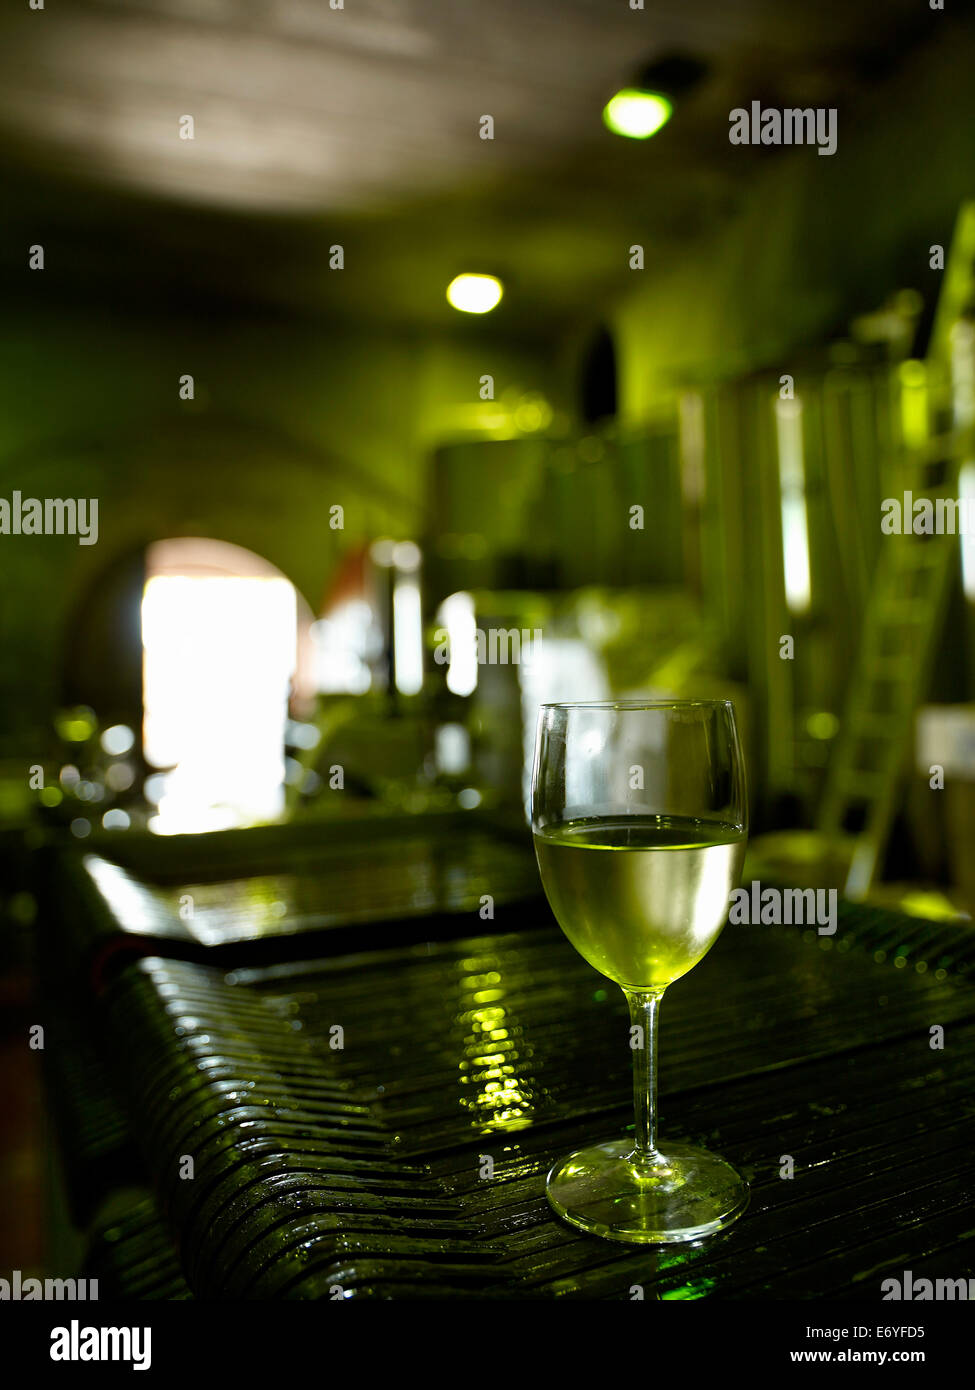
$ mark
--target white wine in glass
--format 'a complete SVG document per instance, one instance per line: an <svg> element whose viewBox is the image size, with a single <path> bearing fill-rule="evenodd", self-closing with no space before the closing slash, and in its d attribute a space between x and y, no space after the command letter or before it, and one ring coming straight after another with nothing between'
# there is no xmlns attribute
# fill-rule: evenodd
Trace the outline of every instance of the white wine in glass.
<svg viewBox="0 0 975 1390"><path fill-rule="evenodd" d="M727 702L616 702L545 705L540 710L533 777L532 822L542 884L557 920L573 946L595 968L621 986L629 1002L634 1056L635 1140L612 1141L575 1152L552 1167L547 1180L548 1199L563 1218L593 1233L625 1241L659 1243L699 1239L727 1225L745 1210L749 1189L740 1174L723 1159L687 1145L657 1148L655 1106L657 1008L665 989L702 959L726 922L730 894L738 883L747 835L744 771L732 706Z"/></svg>

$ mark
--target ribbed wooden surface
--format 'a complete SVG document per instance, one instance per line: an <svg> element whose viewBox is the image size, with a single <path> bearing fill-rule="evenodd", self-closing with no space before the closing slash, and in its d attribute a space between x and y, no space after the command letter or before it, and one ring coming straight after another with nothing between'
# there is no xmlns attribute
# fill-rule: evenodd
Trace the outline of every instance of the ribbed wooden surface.
<svg viewBox="0 0 975 1390"><path fill-rule="evenodd" d="M881 1280L909 1268L915 1277L964 1277L975 1253L971 1190L975 1167L975 937L966 929L921 923L889 912L846 906L833 939L795 928L728 926L708 958L669 992L662 1010L661 1103L663 1137L701 1141L733 1160L752 1181L751 1207L731 1231L698 1248L642 1250L579 1234L552 1215L544 1195L544 1174L554 1158L584 1143L618 1135L630 1122L629 1048L623 999L550 927L234 972L158 956L125 966L108 991L108 1028L131 1113L191 1290L205 1297L598 1297L695 1298L705 1296L881 1299ZM524 921L547 922L540 902L524 909ZM933 1026L946 1030L943 1051L930 1047ZM795 1177L779 1177L786 1154L794 1159Z"/></svg>

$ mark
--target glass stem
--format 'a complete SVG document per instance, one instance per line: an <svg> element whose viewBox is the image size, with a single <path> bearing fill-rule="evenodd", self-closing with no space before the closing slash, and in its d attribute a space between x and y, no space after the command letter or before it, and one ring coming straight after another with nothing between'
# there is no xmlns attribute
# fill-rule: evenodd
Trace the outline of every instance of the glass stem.
<svg viewBox="0 0 975 1390"><path fill-rule="evenodd" d="M657 1026L658 1012L662 994L624 990L629 1006L631 1026L630 1038L633 1055L633 1083L636 1143L632 1158L639 1166L655 1167L661 1158L656 1146Z"/></svg>

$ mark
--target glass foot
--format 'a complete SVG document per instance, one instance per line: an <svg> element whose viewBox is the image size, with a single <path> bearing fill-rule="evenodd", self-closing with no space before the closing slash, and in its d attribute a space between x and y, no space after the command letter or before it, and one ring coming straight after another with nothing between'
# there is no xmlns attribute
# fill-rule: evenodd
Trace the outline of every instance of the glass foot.
<svg viewBox="0 0 975 1390"><path fill-rule="evenodd" d="M641 1166L635 1159L633 1140L624 1139L578 1150L557 1162L549 1172L546 1184L548 1200L559 1215L577 1227L605 1238L634 1243L668 1243L701 1239L731 1224L746 1208L750 1192L746 1181L730 1163L704 1150L678 1144L667 1149L652 1167Z"/></svg>

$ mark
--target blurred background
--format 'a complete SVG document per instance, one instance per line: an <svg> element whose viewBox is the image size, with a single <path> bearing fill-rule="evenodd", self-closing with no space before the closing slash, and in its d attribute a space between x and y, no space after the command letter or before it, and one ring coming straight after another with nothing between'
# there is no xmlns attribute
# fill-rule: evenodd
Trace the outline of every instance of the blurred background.
<svg viewBox="0 0 975 1390"><path fill-rule="evenodd" d="M975 25L909 0L842 5L584 0L253 0L85 0L4 14L0 31L0 169L3 185L0 497L97 499L97 544L69 535L0 534L0 979L9 1019L29 1017L29 959L40 907L32 851L54 840L151 863L154 845L274 823L320 825L383 814L489 813L519 829L538 701L636 694L733 698L745 735L753 813L752 873L891 900L929 916L964 917L975 898L975 539L881 533L884 498L975 498L975 88ZM836 109L837 151L729 143L729 112L750 106ZM13 1174L36 1181L39 1102L12 1051L5 1065ZM647 137L646 109L670 116Z"/></svg>

